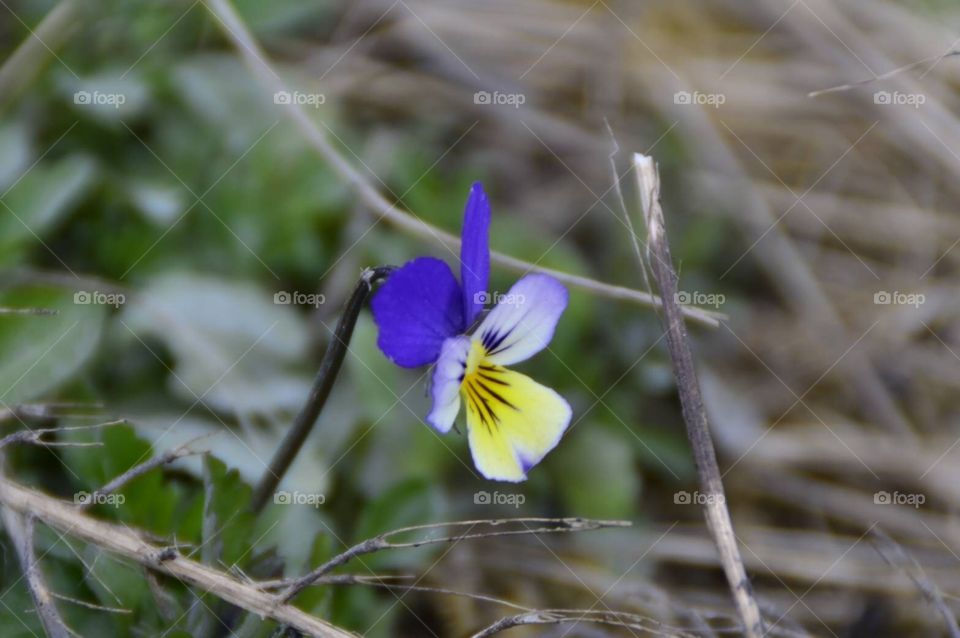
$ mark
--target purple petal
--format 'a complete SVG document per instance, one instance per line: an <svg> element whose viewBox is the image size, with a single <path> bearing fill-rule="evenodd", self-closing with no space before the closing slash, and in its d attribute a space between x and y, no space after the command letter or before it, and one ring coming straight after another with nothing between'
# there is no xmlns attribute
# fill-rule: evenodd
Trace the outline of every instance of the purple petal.
<svg viewBox="0 0 960 638"><path fill-rule="evenodd" d="M392 273L370 301L374 319L379 329L378 346L391 361L403 367L416 367L433 363L438 357L444 340L462 333L465 328L463 317L462 296L460 287L448 265L441 260L429 257L421 257L411 261Z"/></svg>
<svg viewBox="0 0 960 638"><path fill-rule="evenodd" d="M490 206L486 195L481 184L477 182L472 187L465 208L462 236L461 257L461 279L463 291L463 313L466 327L470 325L483 309L487 291L490 266L489 240Z"/></svg>

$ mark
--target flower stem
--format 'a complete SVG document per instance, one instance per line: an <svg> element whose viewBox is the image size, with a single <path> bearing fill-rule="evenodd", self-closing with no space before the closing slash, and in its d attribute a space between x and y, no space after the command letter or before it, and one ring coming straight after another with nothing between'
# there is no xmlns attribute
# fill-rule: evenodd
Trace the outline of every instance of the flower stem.
<svg viewBox="0 0 960 638"><path fill-rule="evenodd" d="M394 266L382 266L365 270L347 303L325 353L307 401L275 453L254 491L251 501L251 509L255 512L261 511L266 504L299 452L321 413L342 365L357 320L365 302L375 283L385 278L394 270Z"/></svg>

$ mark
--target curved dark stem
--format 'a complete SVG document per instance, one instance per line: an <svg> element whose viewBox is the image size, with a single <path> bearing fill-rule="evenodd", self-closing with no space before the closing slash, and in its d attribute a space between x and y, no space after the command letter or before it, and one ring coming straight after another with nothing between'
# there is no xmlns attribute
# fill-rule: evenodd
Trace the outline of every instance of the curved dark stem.
<svg viewBox="0 0 960 638"><path fill-rule="evenodd" d="M381 266L364 270L358 283L347 303L325 353L308 399L271 460L267 469L255 489L251 501L251 509L255 512L261 511L296 457L314 425L326 402L343 362L359 314L374 284L386 278L396 267L390 266Z"/></svg>

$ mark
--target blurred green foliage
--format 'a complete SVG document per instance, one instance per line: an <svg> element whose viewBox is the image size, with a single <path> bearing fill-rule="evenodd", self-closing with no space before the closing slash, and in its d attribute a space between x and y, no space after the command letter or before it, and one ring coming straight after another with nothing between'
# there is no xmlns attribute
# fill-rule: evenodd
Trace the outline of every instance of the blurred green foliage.
<svg viewBox="0 0 960 638"><path fill-rule="evenodd" d="M6 109L0 125L0 265L4 270L0 307L48 309L56 314L0 315L0 400L4 405L64 401L103 405L97 414L60 419L69 426L122 416L133 424L75 433L70 440L98 442L102 447L11 450L11 466L18 476L65 497L95 489L156 452L208 433L212 455L149 472L123 487L121 506L96 506L96 514L175 542L196 559L259 577L297 575L365 537L401 526L462 517L568 515L641 519L645 481L686 482L693 476L682 432L659 420L650 404L669 399L672 380L657 349L635 367L636 360L659 336L655 318L575 291L552 345L522 369L569 397L576 425L562 444L522 486L505 487L526 496L522 510L475 507L473 493L490 486L475 478L463 435L440 437L421 422L427 409L422 372L398 370L377 351L371 318L362 317L330 405L283 488L324 495L323 507L271 505L259 518L245 512L252 485L303 400L345 293L363 266L404 261L425 252L449 259L445 251L413 241L370 219L232 53L201 4L112 1L85 8L78 33ZM141 571L96 549L46 531L38 540L53 589L64 595L130 611L113 615L63 603L65 619L82 635L216 635L215 601L166 578L160 593ZM383 183L431 222L456 232L468 186L474 179L495 180L495 168L460 156L431 167L448 142L442 131L397 128L396 155L376 162ZM557 244L506 203L492 180L494 249L572 272L589 272L589 260L571 238ZM297 598L301 606L361 632L386 613L368 635L389 636L399 607L388 593L355 587L311 590ZM256 35L265 43L333 29L328 2L237 2ZM14 637L40 631L14 561L3 562L2 635ZM333 99L314 115L348 149L363 149L367 132ZM358 570L415 572L431 565L436 549L372 555ZM5 24L1 50L6 58L54 4L34 2L12 5L26 25ZM276 304L273 296L286 290L326 296L320 307ZM77 92L124 95L121 106L75 103ZM701 242L684 254L709 254L713 228L692 232ZM516 274L495 270L491 287L506 291ZM627 264L630 248L624 244L607 256ZM308 82L293 70L285 74L293 87ZM651 399L638 397L638 379Z"/></svg>

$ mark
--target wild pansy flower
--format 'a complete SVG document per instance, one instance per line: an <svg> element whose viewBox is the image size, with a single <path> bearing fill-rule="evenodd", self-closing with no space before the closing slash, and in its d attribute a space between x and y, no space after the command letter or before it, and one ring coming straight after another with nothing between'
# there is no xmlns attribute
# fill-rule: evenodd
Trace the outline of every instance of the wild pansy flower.
<svg viewBox="0 0 960 638"><path fill-rule="evenodd" d="M370 302L379 333L378 346L391 361L405 368L434 364L430 391L433 403L426 422L443 434L449 432L464 402L469 443L475 466L487 479L518 482L526 479L526 473L558 444L571 419L571 407L558 393L505 366L524 361L547 346L569 298L566 289L553 277L536 273L522 277L487 315L482 316L487 295L490 260L488 241L490 206L480 183L472 186L465 209L461 251L461 275L459 283L446 262L432 257L417 257L391 273Z"/></svg>

